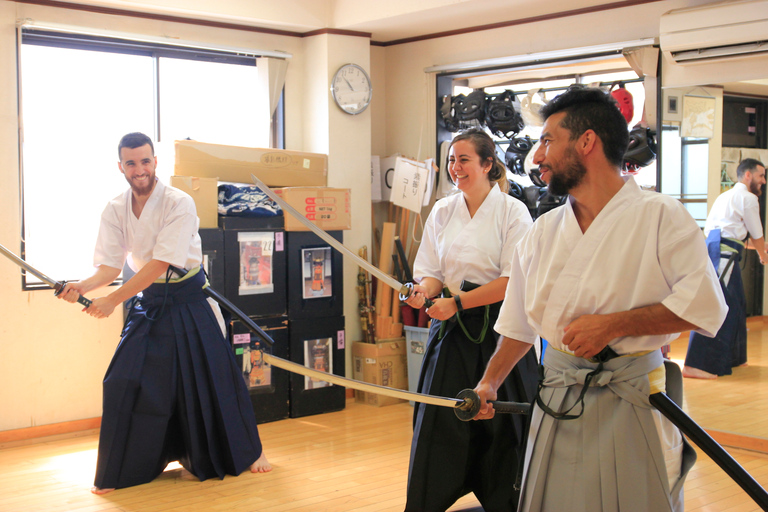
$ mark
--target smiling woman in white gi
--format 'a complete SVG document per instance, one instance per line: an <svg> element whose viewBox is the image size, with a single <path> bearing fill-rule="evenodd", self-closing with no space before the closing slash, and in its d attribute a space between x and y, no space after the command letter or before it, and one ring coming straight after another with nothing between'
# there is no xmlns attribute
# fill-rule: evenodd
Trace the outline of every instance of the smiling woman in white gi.
<svg viewBox="0 0 768 512"><path fill-rule="evenodd" d="M508 185L505 167L495 155L494 142L482 130L470 130L455 137L450 146L448 172L460 192L437 202L427 219L423 240L414 264L415 292L407 302L414 307L421 308L426 298L441 295L426 311L433 320L419 381L419 392L454 398L461 390L472 387L479 379L496 346L496 335L493 328L508 280L510 259L516 244L533 223L523 203L506 194ZM501 415L491 422L460 422L450 409L417 403L414 413L414 428L409 471L406 511L445 511L462 495L473 492L487 511L516 510L517 496L514 486L519 458L524 445L522 416ZM499 393L499 400L528 402L534 397L536 382L536 357L531 351L509 375ZM479 285L471 291L466 283Z"/></svg>

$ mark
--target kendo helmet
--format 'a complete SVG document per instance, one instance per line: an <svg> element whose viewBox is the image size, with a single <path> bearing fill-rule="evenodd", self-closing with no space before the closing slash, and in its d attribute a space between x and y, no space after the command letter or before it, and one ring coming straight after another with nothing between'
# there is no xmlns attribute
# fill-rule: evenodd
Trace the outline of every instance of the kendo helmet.
<svg viewBox="0 0 768 512"><path fill-rule="evenodd" d="M523 176L527 175L524 163L526 158L534 144L529 136L513 138L510 142L505 153L505 162L510 171L514 173Z"/></svg>
<svg viewBox="0 0 768 512"><path fill-rule="evenodd" d="M507 90L502 93L486 97L485 110L485 123L491 132L499 137L509 138L513 137L525 127L520 111L520 104L513 91Z"/></svg>
<svg viewBox="0 0 768 512"><path fill-rule="evenodd" d="M640 168L648 166L655 161L657 150L654 135L650 128L637 126L629 132L629 144L624 156L624 169L626 173L633 174L637 173Z"/></svg>
<svg viewBox="0 0 768 512"><path fill-rule="evenodd" d="M627 123L631 122L634 116L634 111L633 98L630 92L626 89L624 84L621 80L612 85L611 95L616 101L621 112ZM617 90L612 88L618 85Z"/></svg>
<svg viewBox="0 0 768 512"><path fill-rule="evenodd" d="M534 156L540 145L540 141L537 141L529 151L526 156L524 162L524 168L526 173L532 181L534 185L541 187L545 187L548 185L541 178L539 167L533 163Z"/></svg>

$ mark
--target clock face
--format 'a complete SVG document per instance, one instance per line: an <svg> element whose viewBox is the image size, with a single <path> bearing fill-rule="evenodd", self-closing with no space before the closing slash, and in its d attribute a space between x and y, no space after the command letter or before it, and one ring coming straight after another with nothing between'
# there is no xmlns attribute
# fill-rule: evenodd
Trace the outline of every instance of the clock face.
<svg viewBox="0 0 768 512"><path fill-rule="evenodd" d="M372 90L370 78L367 74L360 66L353 64L346 64L337 71L332 81L331 90L334 99L338 106L345 112L353 115L358 114L364 111L370 103L372 95Z"/></svg>

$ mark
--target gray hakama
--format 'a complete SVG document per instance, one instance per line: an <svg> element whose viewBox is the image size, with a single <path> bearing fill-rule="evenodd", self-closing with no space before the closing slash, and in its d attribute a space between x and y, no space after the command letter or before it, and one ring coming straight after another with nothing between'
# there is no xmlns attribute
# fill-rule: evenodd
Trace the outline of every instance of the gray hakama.
<svg viewBox="0 0 768 512"><path fill-rule="evenodd" d="M519 511L527 512L618 512L637 511L650 512L683 511L683 482L696 457L695 451L683 440L683 461L679 479L670 490L664 454L649 399L650 386L648 373L662 365L663 361L660 351L656 350L643 356L615 358L605 363L603 371L595 376L584 398L584 412L580 418L571 420L555 419L538 407L534 408L526 456L525 475ZM577 401L587 374L599 365L551 348L543 361L544 379L540 394L545 405L556 412L565 412ZM582 406L577 404L569 414L578 414Z"/></svg>

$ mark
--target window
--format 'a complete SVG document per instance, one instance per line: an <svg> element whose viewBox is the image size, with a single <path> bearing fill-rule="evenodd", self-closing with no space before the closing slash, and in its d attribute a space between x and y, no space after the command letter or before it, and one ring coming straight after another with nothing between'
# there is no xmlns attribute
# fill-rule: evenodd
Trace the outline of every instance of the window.
<svg viewBox="0 0 768 512"><path fill-rule="evenodd" d="M708 139L680 137L679 126L664 126L662 131L661 142L663 148L662 157L662 168L666 170L662 175L660 192L676 198L682 202L699 225L703 228L707 215L707 194L709 153Z"/></svg>
<svg viewBox="0 0 768 512"><path fill-rule="evenodd" d="M158 161L157 176L167 184L173 172L173 141L188 138L205 142L255 147L269 147L271 123L266 115L258 116L257 112L269 112L264 103L270 100L259 93L255 58L234 54L166 48L139 43L28 31L23 34L20 55L20 107L22 129L23 236L25 258L56 279L78 280L92 275L93 253L101 212L108 201L128 187L118 168L117 143L123 134L134 131L144 132L154 140ZM35 288L41 283L28 274L24 288Z"/></svg>

